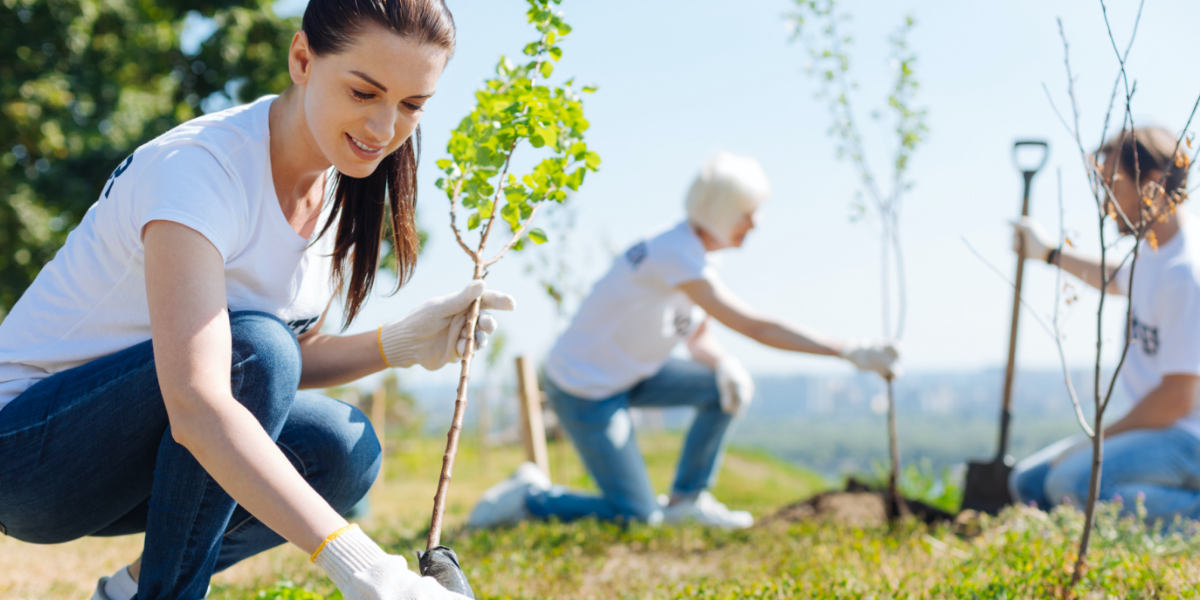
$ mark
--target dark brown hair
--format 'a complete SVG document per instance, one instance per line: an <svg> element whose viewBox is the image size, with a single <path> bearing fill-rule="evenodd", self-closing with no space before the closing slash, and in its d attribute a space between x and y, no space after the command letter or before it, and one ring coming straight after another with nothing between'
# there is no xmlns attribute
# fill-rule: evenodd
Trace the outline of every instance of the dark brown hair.
<svg viewBox="0 0 1200 600"><path fill-rule="evenodd" d="M1105 157L1119 157L1119 172L1132 179L1135 175L1135 170L1141 174L1141 185L1148 183L1147 172L1156 171L1166 176L1162 183L1165 193L1169 195L1180 189L1186 190L1188 169L1177 166L1177 154L1186 151L1186 146L1180 143L1179 137L1162 128L1154 127L1127 130L1114 136L1104 143L1097 152Z"/></svg>
<svg viewBox="0 0 1200 600"><path fill-rule="evenodd" d="M363 178L355 178L336 172L332 178L333 203L329 217L321 231L322 236L337 222L333 258L333 276L336 286L346 292L344 328L352 322L371 293L379 263L381 243L387 229L391 230L391 244L396 260L397 290L411 277L420 248L415 216L417 193L417 166L420 150L420 128L395 151L384 158L373 173ZM309 0L301 26L315 55L335 54L346 50L369 26L380 26L398 35L444 48L452 55L457 36L453 19L443 0ZM385 212L390 218L390 228L384 220Z"/></svg>

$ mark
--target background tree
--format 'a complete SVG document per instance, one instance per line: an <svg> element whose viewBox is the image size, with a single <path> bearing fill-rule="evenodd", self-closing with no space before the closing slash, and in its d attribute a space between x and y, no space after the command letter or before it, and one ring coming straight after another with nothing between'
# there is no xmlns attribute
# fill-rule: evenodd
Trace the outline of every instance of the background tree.
<svg viewBox="0 0 1200 600"><path fill-rule="evenodd" d="M913 71L917 55L908 47L907 38L916 22L910 15L889 38L891 49L890 61L896 75L886 102L895 137L887 186L879 179L867 157L853 102L858 86L851 78L851 61L849 49L854 39L840 27L851 19L849 13L840 10L835 0L794 0L795 8L786 16L795 41L802 42L809 55L808 71L818 82L817 97L825 101L833 121L828 132L834 138L837 157L849 160L857 172L859 185L852 208L855 218L871 214L878 218L881 226L881 261L882 327L884 339L899 341L903 337L907 302L903 257L899 234L899 220L902 200L913 184L907 176L910 159L928 131L925 121L926 110L912 106L919 84ZM900 460L896 427L896 407L893 382L890 378L886 383L888 404L888 428L891 468L888 477L888 492L894 505L894 516L908 511L899 492ZM883 120L883 112L873 110L872 117Z"/></svg>
<svg viewBox="0 0 1200 600"><path fill-rule="evenodd" d="M437 180L436 186L445 191L450 202L450 226L459 245L473 262L473 279L485 279L489 267L501 259L509 250L520 250L527 242L546 243L547 233L530 225L537 213L547 202L562 203L582 185L587 171L596 171L602 159L585 144L584 133L589 127L573 78L554 85L546 85L563 53L559 43L573 30L553 8L563 0L528 0L527 20L538 30L538 39L524 46L523 53L531 59L522 65L502 56L497 64L495 77L487 80L476 93L477 105L452 133L446 149L451 156L436 163L446 176ZM468 328L453 419L450 428L427 541L428 550L439 545L445 502L465 412L474 346L474 329L481 303L476 299L467 315ZM514 152L523 140L535 149L541 149L544 157L522 176L510 173ZM488 239L499 219L508 227L510 237L492 257L486 256ZM478 230L478 242L471 247L463 237ZM466 233L460 228L457 220L460 209L466 215ZM591 93L595 88L587 85L578 91Z"/></svg>
<svg viewBox="0 0 1200 600"><path fill-rule="evenodd" d="M180 123L202 114L204 107L222 108L269 93L278 93L289 85L286 56L292 34L299 28L299 19L281 19L273 13L270 0L221 1L217 0L0 0L0 141L0 222L0 318L9 310L97 198L110 173L136 147ZM192 54L183 51L179 40L188 16L210 18L214 31Z"/></svg>

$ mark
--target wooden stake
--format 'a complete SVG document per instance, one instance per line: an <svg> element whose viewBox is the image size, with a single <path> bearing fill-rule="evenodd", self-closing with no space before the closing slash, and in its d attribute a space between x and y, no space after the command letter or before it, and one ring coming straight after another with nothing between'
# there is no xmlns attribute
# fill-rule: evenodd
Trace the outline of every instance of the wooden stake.
<svg viewBox="0 0 1200 600"><path fill-rule="evenodd" d="M533 361L521 356L516 358L521 418L522 437L528 460L538 465L549 478L550 468L547 449L544 424L542 418L541 393L538 386L536 368Z"/></svg>
<svg viewBox="0 0 1200 600"><path fill-rule="evenodd" d="M386 469L384 469L385 463L383 457L386 457L386 429L387 407L387 396L384 383L382 383L375 390L372 395L371 420L382 450L381 455L381 464L379 473L376 484L382 484L385 480Z"/></svg>

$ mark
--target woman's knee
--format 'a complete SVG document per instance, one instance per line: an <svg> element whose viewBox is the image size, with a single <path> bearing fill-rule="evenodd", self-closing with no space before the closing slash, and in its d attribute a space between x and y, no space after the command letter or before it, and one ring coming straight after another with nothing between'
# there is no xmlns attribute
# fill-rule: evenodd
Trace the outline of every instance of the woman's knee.
<svg viewBox="0 0 1200 600"><path fill-rule="evenodd" d="M367 416L353 406L313 393L302 393L298 398L279 442L298 465L298 470L336 511L346 512L369 491L377 476L381 465L382 447Z"/></svg>
<svg viewBox="0 0 1200 600"><path fill-rule="evenodd" d="M232 343L232 380L234 396L261 418L265 417L260 412L287 415L299 385L301 369L301 361L298 343L295 336L285 323L270 314L252 311L239 311L230 314L230 323Z"/></svg>

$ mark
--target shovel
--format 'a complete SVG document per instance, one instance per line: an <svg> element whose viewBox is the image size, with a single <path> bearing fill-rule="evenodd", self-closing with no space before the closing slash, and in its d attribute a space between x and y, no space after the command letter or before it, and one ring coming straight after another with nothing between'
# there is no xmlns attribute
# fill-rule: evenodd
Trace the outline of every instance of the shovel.
<svg viewBox="0 0 1200 600"><path fill-rule="evenodd" d="M1015 281L1009 345L1003 392L998 452L991 462L970 461L968 465L962 508L994 514L1012 502L1008 486L1008 480L1012 470L1013 458L1007 454L1015 364L1024 260L1024 248L1018 260ZM1013 154L1014 163L1024 176L1024 190L1021 217L1028 217L1031 182L1038 171L1045 165L1049 153L1048 142L1035 140L1022 140L1014 143ZM1041 159L1034 161L1037 165L1030 167L1029 158L1036 158L1039 153ZM1023 160L1022 149L1028 149Z"/></svg>

